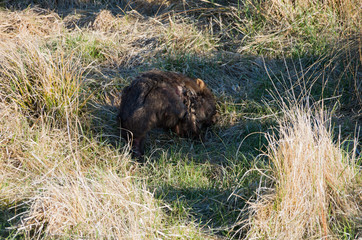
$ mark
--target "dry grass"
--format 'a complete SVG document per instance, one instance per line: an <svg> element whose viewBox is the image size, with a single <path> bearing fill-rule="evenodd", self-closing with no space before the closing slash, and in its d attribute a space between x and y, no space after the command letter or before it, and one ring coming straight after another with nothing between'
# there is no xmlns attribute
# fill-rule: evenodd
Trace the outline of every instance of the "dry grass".
<svg viewBox="0 0 362 240"><path fill-rule="evenodd" d="M333 46L339 42L360 34L361 24L360 18L362 11L358 0L338 1L318 1L310 0L284 1L280 0L264 1L251 1L246 1L245 6L249 10L244 13L248 16L246 19L236 21L236 29L246 36L243 38L244 44L238 48L238 52L260 54L273 57L283 55L286 57L307 56L319 56L328 53Z"/></svg>
<svg viewBox="0 0 362 240"><path fill-rule="evenodd" d="M257 201L251 205L253 214L250 220L250 229L248 237L252 238L275 239L313 239L326 238L339 239L339 235L345 229L340 229L339 221L349 223L354 232L358 229L358 220L362 213L361 205L361 174L357 163L356 148L347 153L342 148L340 142L334 142L331 127L331 115L325 112L322 107L310 106L303 106L299 104L293 104L289 107L283 106L283 117L279 119L279 130L277 135L267 135L269 145L267 155L271 163L271 174L274 186L274 193L270 195L259 195ZM358 146L356 141L354 147Z"/></svg>
<svg viewBox="0 0 362 240"><path fill-rule="evenodd" d="M0 175L1 183L0 191L1 207L12 204L18 213L14 218L17 222L14 226L17 235L29 239L39 238L43 239L52 238L74 238L107 239L111 238L122 239L153 239L170 235L183 238L184 234L199 234L192 225L165 225L165 215L161 204L153 198L153 194L147 191L143 181L133 176L133 172L137 172L137 167L131 165L127 147L118 151L110 147L105 147L93 139L86 139L82 135L82 141L73 133L67 133L66 129L55 129L44 123L31 128L25 118L14 104L10 105L2 103L1 107L0 128L1 132L0 165Z"/></svg>
<svg viewBox="0 0 362 240"><path fill-rule="evenodd" d="M359 27L360 21L359 17L361 14L360 2L357 0L347 0L341 1L337 0L328 0L323 2L315 0L299 0L295 1L291 0L284 1L280 0L273 0L267 2L265 7L265 11L266 15L275 21L284 24L293 24L293 22L297 21L300 16L301 12L313 12L319 17L320 23L318 24L323 24L328 22L329 15L334 16L338 21L342 21L348 27Z"/></svg>
<svg viewBox="0 0 362 240"><path fill-rule="evenodd" d="M15 41L25 38L33 37L42 38L48 38L53 35L60 35L63 31L63 23L59 16L52 12L43 9L35 8L30 8L23 11L12 11L4 10L0 11L0 38L2 41L12 39Z"/></svg>
<svg viewBox="0 0 362 240"><path fill-rule="evenodd" d="M0 47L0 51L2 66L0 73L3 79L0 91L7 101L16 102L25 114L31 118L36 117L51 118L58 124L66 124L69 116L77 116L79 111L85 104L85 99L82 100L81 89L82 76L84 72L80 64L79 58L73 55L67 57L60 51L53 54L48 50L42 50L42 46L34 40L32 41L27 40L18 43L2 42Z"/></svg>
<svg viewBox="0 0 362 240"><path fill-rule="evenodd" d="M35 235L42 238L71 236L79 238L104 239L150 239L163 235L162 222L164 218L163 213L158 206L151 193L147 192L144 186L137 186L129 175L123 177L113 172L94 171L87 176L79 172L65 173L61 176L44 179L46 182L35 194L31 199L31 205L29 210L25 213L18 231L24 230L28 233L35 229Z"/></svg>

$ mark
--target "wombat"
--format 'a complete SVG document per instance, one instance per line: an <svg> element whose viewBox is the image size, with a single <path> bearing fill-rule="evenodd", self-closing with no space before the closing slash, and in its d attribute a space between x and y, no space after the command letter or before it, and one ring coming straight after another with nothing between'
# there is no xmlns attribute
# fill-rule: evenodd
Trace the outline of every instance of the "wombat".
<svg viewBox="0 0 362 240"><path fill-rule="evenodd" d="M143 73L136 77L129 86L124 88L122 92L121 102L119 116L122 137L132 142L132 146L133 154L137 157L141 157L144 153L144 140L148 131L154 128L159 128L170 129L178 135L184 137L199 137L202 131L216 122L217 115L214 96L210 90L201 79L193 79L181 74L173 72L165 72L157 70L151 70L151 71Z"/></svg>

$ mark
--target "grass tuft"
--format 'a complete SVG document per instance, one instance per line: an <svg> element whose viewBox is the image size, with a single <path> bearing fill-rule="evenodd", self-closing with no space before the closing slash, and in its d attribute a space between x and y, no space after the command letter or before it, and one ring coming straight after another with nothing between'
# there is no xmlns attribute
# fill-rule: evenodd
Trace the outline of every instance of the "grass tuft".
<svg viewBox="0 0 362 240"><path fill-rule="evenodd" d="M360 171L356 162L360 161L356 155L356 142L351 152L344 151L340 142L334 142L331 124L331 115L316 105L314 106L293 104L289 107L283 105L283 117L279 118L279 127L278 134L267 134L269 144L267 154L271 165L270 169L273 182L273 193L258 196L258 200L251 205L253 214L250 220L251 229L248 234L249 238L286 239L319 238L327 237L337 238L344 231L346 226L350 228L346 234L356 237L358 225L358 216L362 215L358 194L361 190ZM340 225L341 221L346 223Z"/></svg>
<svg viewBox="0 0 362 240"><path fill-rule="evenodd" d="M49 51L45 50L35 42L26 41L21 43L16 44L8 42L4 43L0 47L0 51L2 66L0 73L2 77L1 92L7 102L8 101L16 103L25 115L29 116L33 121L42 116L45 120L53 119L53 122L65 125L69 119L75 119L74 116L78 116L80 109L86 105L86 100L82 95L82 78L85 71L80 64L80 59L74 54L67 56L62 52L51 54Z"/></svg>
<svg viewBox="0 0 362 240"><path fill-rule="evenodd" d="M48 179L44 179L44 185L34 195L31 199L31 204L28 211L24 212L24 216L18 230L25 230L29 237L40 237L44 238L53 237L75 237L96 239L97 238L136 239L146 239L155 238L162 235L162 222L164 217L151 193L147 192L144 186L137 186L129 175L123 177L114 172L98 170L94 170L92 173L85 175L81 173L66 174Z"/></svg>

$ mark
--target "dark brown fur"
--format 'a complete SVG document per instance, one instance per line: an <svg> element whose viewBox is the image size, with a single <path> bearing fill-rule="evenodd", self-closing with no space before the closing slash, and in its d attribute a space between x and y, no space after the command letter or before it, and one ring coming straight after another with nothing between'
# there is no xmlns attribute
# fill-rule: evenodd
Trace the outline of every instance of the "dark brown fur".
<svg viewBox="0 0 362 240"><path fill-rule="evenodd" d="M196 137L200 136L202 130L215 123L216 119L216 110L214 96L201 79L192 79L180 74L172 72L165 72L154 70L144 73L135 78L131 85L125 88L122 93L119 117L122 136L133 143L133 152L138 158L144 154L144 140L148 131L154 128L159 128L170 129L180 136Z"/></svg>

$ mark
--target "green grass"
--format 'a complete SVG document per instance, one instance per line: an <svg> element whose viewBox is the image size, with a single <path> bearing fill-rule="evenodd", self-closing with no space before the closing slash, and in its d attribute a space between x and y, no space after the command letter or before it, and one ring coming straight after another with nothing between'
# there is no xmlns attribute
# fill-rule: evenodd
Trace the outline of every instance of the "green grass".
<svg viewBox="0 0 362 240"><path fill-rule="evenodd" d="M230 228L235 222L245 204L241 199L238 199L231 195L235 191L239 191L240 197L247 199L251 197L256 186L251 184L257 181L258 174L250 174L247 179L243 177L247 170L251 168L255 162L251 158L240 155L233 159L226 160L216 159L209 157L210 161L202 161L206 156L190 157L181 153L173 153L171 149L168 155L164 154L153 161L146 162L142 172L142 176L150 176L147 181L150 189L154 189L155 193L155 197L165 202L170 208L169 213L172 218L181 219L188 219L196 222L215 233L223 235L232 234L232 229Z"/></svg>
<svg viewBox="0 0 362 240"><path fill-rule="evenodd" d="M102 54L102 49L109 47L107 46L102 46L102 44L99 40L92 38L93 37L82 33L78 34L74 36L70 35L65 38L65 44L66 49L72 50L74 51L75 50L83 55L82 58L84 60L89 64L95 61L104 61L105 57L103 53Z"/></svg>

